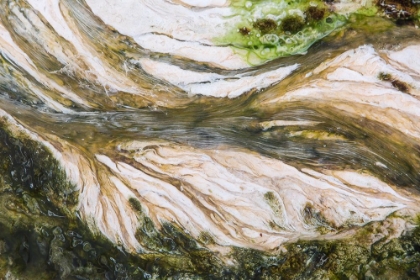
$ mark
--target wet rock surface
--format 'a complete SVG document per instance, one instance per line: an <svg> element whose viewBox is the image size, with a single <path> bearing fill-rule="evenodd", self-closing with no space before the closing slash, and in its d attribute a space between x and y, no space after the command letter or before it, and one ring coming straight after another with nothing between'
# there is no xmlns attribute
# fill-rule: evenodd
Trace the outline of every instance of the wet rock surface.
<svg viewBox="0 0 420 280"><path fill-rule="evenodd" d="M266 1L220 0L133 1L61 0L0 0L0 279L177 279L419 279L420 148L420 75L419 14L417 1Z"/></svg>

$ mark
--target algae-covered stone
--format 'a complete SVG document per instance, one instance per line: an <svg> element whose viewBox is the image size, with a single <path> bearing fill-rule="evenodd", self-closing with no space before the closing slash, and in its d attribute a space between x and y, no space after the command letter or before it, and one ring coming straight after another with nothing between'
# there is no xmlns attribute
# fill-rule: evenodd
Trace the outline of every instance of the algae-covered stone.
<svg viewBox="0 0 420 280"><path fill-rule="evenodd" d="M342 3L338 1L292 1L276 0L254 1L234 0L231 4L233 13L238 19L234 26L228 26L225 35L220 38L215 39L215 43L229 44L251 64L260 64L268 60L291 55L305 53L311 45L332 33L332 32L341 28L361 28L368 33L380 33L396 25L413 24L420 18L420 4L410 1L365 1L361 4L357 1ZM377 19L378 24L372 24L375 20L365 20L370 17ZM266 35L277 39L273 40L267 40Z"/></svg>

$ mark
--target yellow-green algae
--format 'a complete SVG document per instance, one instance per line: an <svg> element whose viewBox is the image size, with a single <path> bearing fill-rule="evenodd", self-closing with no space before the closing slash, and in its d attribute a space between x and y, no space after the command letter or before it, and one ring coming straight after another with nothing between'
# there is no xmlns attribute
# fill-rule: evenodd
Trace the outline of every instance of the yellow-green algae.
<svg viewBox="0 0 420 280"><path fill-rule="evenodd" d="M386 1L367 1L364 6L352 12L340 11L331 5L336 1L317 1L301 0L297 1L277 0L234 0L231 4L234 14L233 18L238 18L235 24L227 30L224 36L215 41L220 44L228 44L251 65L256 65L276 58L305 53L313 44L340 28L348 25L353 26L355 20L362 20L366 17L386 17L395 19L397 23L404 23L419 19L418 4L408 4L409 0L391 1L390 5L396 5L402 9L411 9L407 16L394 16L387 11ZM381 28L370 27L372 32L380 32Z"/></svg>
<svg viewBox="0 0 420 280"><path fill-rule="evenodd" d="M330 12L327 6L321 1L288 1L277 0L273 1L234 1L231 6L235 12L240 18L239 22L228 31L224 37L220 38L219 43L231 44L236 52L244 56L249 64L256 64L279 57L303 53L315 42L331 33L335 29L345 24L345 17Z"/></svg>

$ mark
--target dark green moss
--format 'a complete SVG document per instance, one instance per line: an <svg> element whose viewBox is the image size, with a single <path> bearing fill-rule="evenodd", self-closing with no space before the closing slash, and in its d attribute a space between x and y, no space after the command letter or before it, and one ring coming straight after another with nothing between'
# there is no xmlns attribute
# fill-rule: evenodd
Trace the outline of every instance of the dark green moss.
<svg viewBox="0 0 420 280"><path fill-rule="evenodd" d="M211 234L207 232L202 232L199 237L198 240L199 241L203 244L206 245L215 244L215 242Z"/></svg>
<svg viewBox="0 0 420 280"><path fill-rule="evenodd" d="M274 20L270 19L258 19L253 25L254 28L258 29L262 33L264 34L269 33L273 31L277 28L277 24Z"/></svg>
<svg viewBox="0 0 420 280"><path fill-rule="evenodd" d="M409 93L409 88L407 84L401 81L400 80L394 79L391 83L393 87L397 89L402 92L407 93Z"/></svg>
<svg viewBox="0 0 420 280"><path fill-rule="evenodd" d="M392 77L392 75L388 73L380 72L377 78L383 81L387 81L391 82L392 86L398 90L405 93L409 93L409 86L405 83L399 80Z"/></svg>
<svg viewBox="0 0 420 280"><path fill-rule="evenodd" d="M267 201L272 202L276 199L276 198L273 192L266 192L264 195L264 197Z"/></svg>
<svg viewBox="0 0 420 280"><path fill-rule="evenodd" d="M380 72L378 76L378 80L379 79L383 81L388 81L392 80L392 78L391 74L383 72Z"/></svg>
<svg viewBox="0 0 420 280"><path fill-rule="evenodd" d="M191 250L195 250L199 248L198 244L197 243L193 238L178 227L174 225L169 223L165 223L163 226L163 233L174 240L174 241L183 251L187 252Z"/></svg>
<svg viewBox="0 0 420 280"><path fill-rule="evenodd" d="M156 230L153 223L150 218L146 217L142 217L142 223L140 228L136 232L135 236L138 241L145 249L159 252L166 251L166 247L162 241L164 237ZM169 246L169 250L175 251L176 248Z"/></svg>
<svg viewBox="0 0 420 280"><path fill-rule="evenodd" d="M271 208L273 212L277 217L281 219L283 218L282 207L278 199L273 192L269 191L271 192L266 192L264 195L264 197L266 201ZM281 228L275 222L271 221L270 220L269 224L272 229L274 229L279 230Z"/></svg>
<svg viewBox="0 0 420 280"><path fill-rule="evenodd" d="M133 197L131 197L130 199L129 197L129 202L132 208L136 211L140 213L142 212L142 208L141 204L138 199L137 199Z"/></svg>
<svg viewBox="0 0 420 280"><path fill-rule="evenodd" d="M250 35L248 34L252 31L247 27L241 27L238 32L242 35L245 36Z"/></svg>
<svg viewBox="0 0 420 280"><path fill-rule="evenodd" d="M305 22L303 18L299 16L288 16L282 20L280 27L285 32L289 32L293 34L298 32L303 29L304 25L305 27Z"/></svg>
<svg viewBox="0 0 420 280"><path fill-rule="evenodd" d="M325 9L321 8L320 8L317 6L311 6L305 11L306 19L309 22L314 21L318 21L324 18L325 13Z"/></svg>

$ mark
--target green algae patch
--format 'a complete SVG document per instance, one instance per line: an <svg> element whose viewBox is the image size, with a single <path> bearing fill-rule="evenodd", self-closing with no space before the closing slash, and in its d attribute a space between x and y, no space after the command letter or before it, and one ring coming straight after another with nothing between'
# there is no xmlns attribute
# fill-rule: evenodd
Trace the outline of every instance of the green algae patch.
<svg viewBox="0 0 420 280"><path fill-rule="evenodd" d="M297 1L271 0L252 1L238 0L231 3L233 14L230 18L230 25L222 37L215 39L215 43L222 45L230 45L236 53L241 56L251 65L257 65L273 59L299 54L305 54L313 44L337 30L344 27L359 29L364 32L373 33L383 32L397 25L407 25L418 21L420 13L418 9L420 5L410 1L389 0L385 1L367 1L364 6L355 3L340 7L335 7L333 1L309 1L305 0Z"/></svg>
<svg viewBox="0 0 420 280"><path fill-rule="evenodd" d="M282 31L286 33L294 34L302 30L303 29L305 25L305 21L303 17L299 16L287 16L287 17L283 19L280 26Z"/></svg>
<svg viewBox="0 0 420 280"><path fill-rule="evenodd" d="M270 207L277 216L281 218L283 217L282 206L280 203L280 202L274 193L270 191L264 194L264 198Z"/></svg>
<svg viewBox="0 0 420 280"><path fill-rule="evenodd" d="M139 213L142 213L142 208L141 204L138 199L137 199L133 197L132 197L128 199L130 200L129 201L130 205L133 209L134 210Z"/></svg>
<svg viewBox="0 0 420 280"><path fill-rule="evenodd" d="M390 82L393 87L398 90L405 93L409 93L409 87L406 83L399 80L395 78L390 74L389 73L381 72L380 74L379 72L378 78L379 80L387 82Z"/></svg>
<svg viewBox="0 0 420 280"><path fill-rule="evenodd" d="M343 26L346 21L345 17L331 12L327 5L321 1L289 1L275 0L273 1L232 1L232 8L239 19L231 29L226 31L226 35L216 41L220 44L228 44L232 46L237 53L245 57L249 64L257 64L280 57L305 53L311 45L326 36L339 27Z"/></svg>
<svg viewBox="0 0 420 280"><path fill-rule="evenodd" d="M265 34L269 33L273 31L277 28L277 22L272 19L258 19L253 25L253 27L263 34Z"/></svg>
<svg viewBox="0 0 420 280"><path fill-rule="evenodd" d="M349 16L348 23L349 21L348 27L354 30L362 32L366 34L385 32L395 27L395 23L392 20L385 17L381 17L376 15L372 16L361 13L356 13Z"/></svg>

